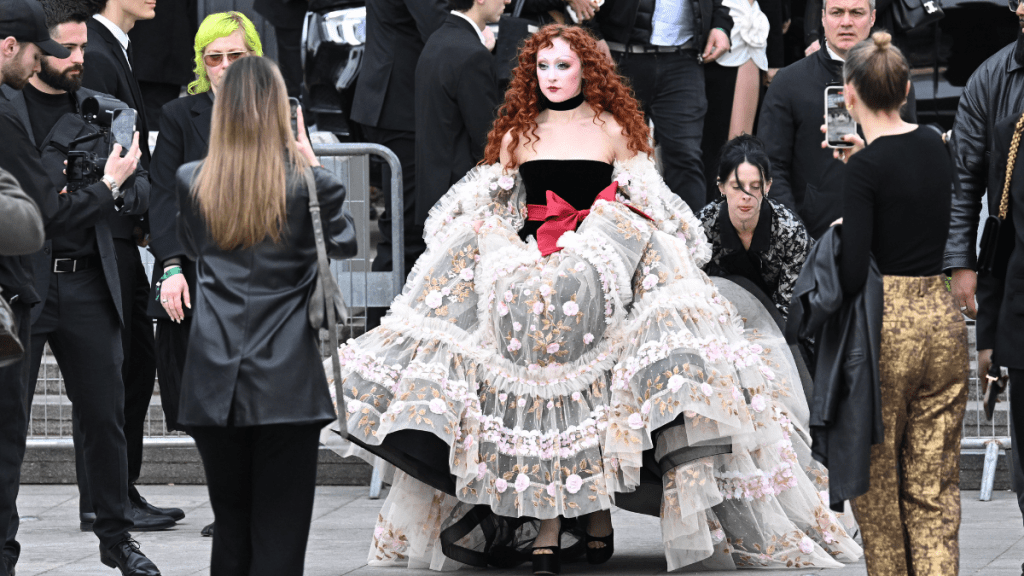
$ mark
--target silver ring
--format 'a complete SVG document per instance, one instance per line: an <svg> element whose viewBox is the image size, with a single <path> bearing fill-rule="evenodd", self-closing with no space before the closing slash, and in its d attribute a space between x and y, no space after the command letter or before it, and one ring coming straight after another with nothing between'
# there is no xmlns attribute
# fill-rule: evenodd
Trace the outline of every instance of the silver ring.
<svg viewBox="0 0 1024 576"><path fill-rule="evenodd" d="M163 298L159 301L162 303L166 303L167 301L167 299L163 299Z"/></svg>

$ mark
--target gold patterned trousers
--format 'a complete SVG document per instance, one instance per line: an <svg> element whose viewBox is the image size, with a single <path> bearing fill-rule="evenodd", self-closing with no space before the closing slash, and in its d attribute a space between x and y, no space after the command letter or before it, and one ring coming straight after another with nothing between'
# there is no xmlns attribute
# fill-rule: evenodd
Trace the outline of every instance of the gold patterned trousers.
<svg viewBox="0 0 1024 576"><path fill-rule="evenodd" d="M884 307L880 362L880 373L884 442L871 448L870 491L852 501L853 510L862 532L869 576L928 576L957 575L959 566L958 538L961 514L959 484L960 438L968 391L968 357L966 325L941 276L919 277L884 276Z"/></svg>

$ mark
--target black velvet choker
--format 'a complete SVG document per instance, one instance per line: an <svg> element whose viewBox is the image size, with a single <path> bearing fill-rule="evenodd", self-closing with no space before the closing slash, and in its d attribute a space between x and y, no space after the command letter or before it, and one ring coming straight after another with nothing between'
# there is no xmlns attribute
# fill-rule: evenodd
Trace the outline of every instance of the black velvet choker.
<svg viewBox="0 0 1024 576"><path fill-rule="evenodd" d="M548 109L558 111L569 111L577 108L585 101L585 96L581 89L580 94L561 102L552 102L542 93L540 94L539 103L542 109Z"/></svg>

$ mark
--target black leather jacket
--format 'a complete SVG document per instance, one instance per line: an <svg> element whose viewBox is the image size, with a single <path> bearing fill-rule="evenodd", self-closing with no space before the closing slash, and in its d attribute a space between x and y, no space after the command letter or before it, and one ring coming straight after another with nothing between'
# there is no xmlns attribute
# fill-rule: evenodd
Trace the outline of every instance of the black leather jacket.
<svg viewBox="0 0 1024 576"><path fill-rule="evenodd" d="M787 340L792 344L813 337L818 348L813 393L810 398L810 429L813 457L830 469L830 507L835 511L842 511L844 501L866 493L869 489L871 445L883 442L879 367L883 304L883 286L882 277L873 258L870 262L867 281L859 294L845 300L840 281L841 225L827 231L811 249L794 289L786 331Z"/></svg>
<svg viewBox="0 0 1024 576"><path fill-rule="evenodd" d="M952 202L951 224L942 266L947 272L955 268L976 269L976 245L982 199L988 187L992 192L988 197L990 215L997 213L1005 165L991 160L995 145L993 128L997 122L1011 116L1019 116L1024 110L1024 62L1020 62L1015 55L1016 42L1005 47L984 62L970 78L959 101L952 137L956 158L956 169L960 184L960 191L954 194Z"/></svg>
<svg viewBox="0 0 1024 576"><path fill-rule="evenodd" d="M655 0L606 0L589 26L599 38L624 44L649 44L652 28L651 20L653 16ZM730 36L733 23L728 8L723 5L721 0L692 0L696 22L694 28L697 32L696 45L702 52L711 28L722 28L725 32L726 36Z"/></svg>

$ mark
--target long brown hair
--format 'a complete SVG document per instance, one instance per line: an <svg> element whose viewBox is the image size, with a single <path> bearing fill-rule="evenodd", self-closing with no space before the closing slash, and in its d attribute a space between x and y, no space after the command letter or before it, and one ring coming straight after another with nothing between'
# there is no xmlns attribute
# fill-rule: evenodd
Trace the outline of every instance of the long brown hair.
<svg viewBox="0 0 1024 576"><path fill-rule="evenodd" d="M649 129L631 91L612 64L599 49L595 38L588 32L578 27L553 24L544 27L527 39L519 52L518 61L503 104L499 109L497 118L489 135L483 162L489 164L499 161L501 141L506 133L512 133L508 149L510 160L506 168L514 168L517 164L515 152L522 136L526 136L528 142L536 139L539 85L536 69L537 54L539 50L552 46L554 38L562 38L580 58L583 74L583 94L598 117L604 111L610 112L623 129L628 138L628 148L635 152L653 153L649 143Z"/></svg>
<svg viewBox="0 0 1024 576"><path fill-rule="evenodd" d="M287 178L289 161L300 173L309 163L298 151L290 126L290 114L285 85L276 64L264 57L250 56L235 62L225 73L213 110L209 152L193 185L192 194L206 222L213 241L222 249L248 248L263 241L268 237L276 243L281 240L286 222Z"/></svg>

